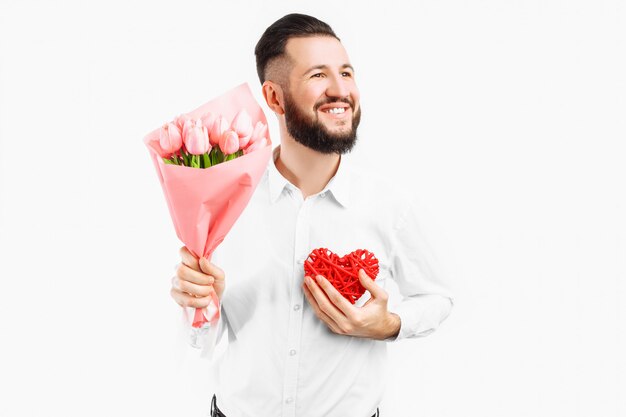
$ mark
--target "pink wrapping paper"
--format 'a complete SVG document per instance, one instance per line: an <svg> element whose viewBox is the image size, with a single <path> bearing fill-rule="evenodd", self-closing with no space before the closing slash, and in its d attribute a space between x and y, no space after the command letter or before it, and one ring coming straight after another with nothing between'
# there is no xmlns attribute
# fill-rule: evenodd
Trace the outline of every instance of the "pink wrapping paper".
<svg viewBox="0 0 626 417"><path fill-rule="evenodd" d="M148 148L160 181L177 236L196 257L210 258L214 250L224 239L248 203L271 157L272 148L268 128L267 135L268 145L232 160L204 169L165 164L160 156L159 129L157 128L144 138L144 142ZM244 83L188 113L191 118L199 118L208 112L224 115L230 122L240 109L244 108L252 118L253 125L260 120L267 125L265 115L253 96L248 85ZM213 292L213 299L217 312L213 317L207 317L206 309L197 309L192 326L197 328L208 322L214 324L219 316L219 303L217 297Z"/></svg>

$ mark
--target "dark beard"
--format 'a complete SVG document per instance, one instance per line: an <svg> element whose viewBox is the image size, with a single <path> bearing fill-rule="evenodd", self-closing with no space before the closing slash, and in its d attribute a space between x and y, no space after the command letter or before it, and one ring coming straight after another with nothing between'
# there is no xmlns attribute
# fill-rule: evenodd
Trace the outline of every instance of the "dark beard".
<svg viewBox="0 0 626 417"><path fill-rule="evenodd" d="M356 143L357 137L357 129L360 122L361 111L360 108L355 112L353 102L344 98L331 98L315 105L315 111L322 105L335 102L344 102L351 106L353 114L351 130L343 134L334 134L327 131L324 125L317 120L311 120L300 110L292 99L290 93L285 93L285 120L288 133L299 143L307 147L323 154L344 154L350 152Z"/></svg>

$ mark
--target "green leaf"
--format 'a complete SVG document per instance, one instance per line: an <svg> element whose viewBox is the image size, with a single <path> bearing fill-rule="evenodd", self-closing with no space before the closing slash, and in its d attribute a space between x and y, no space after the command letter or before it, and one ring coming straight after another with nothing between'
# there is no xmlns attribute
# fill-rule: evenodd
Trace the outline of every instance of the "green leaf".
<svg viewBox="0 0 626 417"><path fill-rule="evenodd" d="M206 153L202 155L204 163L204 167L207 168L211 166L211 162L207 153Z"/></svg>

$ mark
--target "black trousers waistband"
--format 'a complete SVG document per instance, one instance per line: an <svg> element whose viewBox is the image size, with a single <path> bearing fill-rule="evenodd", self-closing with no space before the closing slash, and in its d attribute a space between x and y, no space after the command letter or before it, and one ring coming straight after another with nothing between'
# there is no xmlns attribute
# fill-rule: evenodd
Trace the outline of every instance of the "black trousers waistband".
<svg viewBox="0 0 626 417"><path fill-rule="evenodd" d="M211 405L210 417L226 417L217 406L216 401L216 397L217 396L213 395ZM380 415L379 410L377 407L376 413L371 417L379 417Z"/></svg>

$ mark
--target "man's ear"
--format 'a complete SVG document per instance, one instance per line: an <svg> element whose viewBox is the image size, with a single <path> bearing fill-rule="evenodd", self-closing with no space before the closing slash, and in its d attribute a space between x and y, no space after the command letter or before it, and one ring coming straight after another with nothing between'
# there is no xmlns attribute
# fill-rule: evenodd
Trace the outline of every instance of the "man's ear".
<svg viewBox="0 0 626 417"><path fill-rule="evenodd" d="M284 99L283 92L281 86L271 81L265 81L262 86L262 90L266 103L271 110L278 115L282 115L285 113L284 108Z"/></svg>

